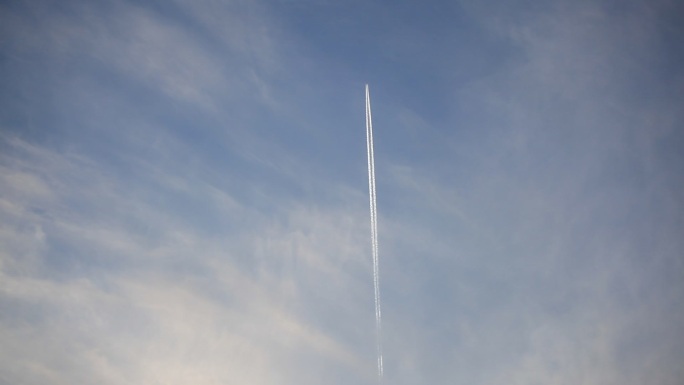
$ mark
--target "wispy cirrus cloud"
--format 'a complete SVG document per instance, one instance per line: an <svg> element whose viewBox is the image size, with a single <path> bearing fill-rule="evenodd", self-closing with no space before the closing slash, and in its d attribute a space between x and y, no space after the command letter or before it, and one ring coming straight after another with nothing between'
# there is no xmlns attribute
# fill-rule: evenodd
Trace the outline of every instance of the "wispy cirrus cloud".
<svg viewBox="0 0 684 385"><path fill-rule="evenodd" d="M146 171L149 180L133 183L108 174L107 169L78 158L61 155L13 138L4 138L7 152L3 159L3 178L13 190L3 189L4 242L2 253L3 343L6 381L127 383L131 381L198 381L205 383L240 380L257 383L269 383L293 376L315 359L321 369L333 364L349 368L350 374L363 376L367 366L359 361L357 346L339 338L339 326L308 308L313 304L353 320L354 314L335 310L340 301L359 312L358 298L364 294L354 287L367 264L359 251L357 216L322 209L294 208L279 219L259 213L197 180L190 189L187 181ZM184 209L156 206L145 192L152 188L157 194L189 194L172 204L186 203L196 194L229 219L209 231L178 216ZM356 340L366 337L352 328L344 332ZM239 223L246 228L224 232ZM171 179L163 188L154 184ZM44 347L37 356L32 353L40 346ZM89 370L78 371L85 362Z"/></svg>

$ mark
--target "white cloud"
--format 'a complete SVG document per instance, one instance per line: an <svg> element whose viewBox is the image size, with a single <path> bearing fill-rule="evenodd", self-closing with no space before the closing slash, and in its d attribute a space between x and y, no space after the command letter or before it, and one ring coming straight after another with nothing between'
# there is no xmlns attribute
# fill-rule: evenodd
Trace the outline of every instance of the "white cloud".
<svg viewBox="0 0 684 385"><path fill-rule="evenodd" d="M239 203L226 192L206 184L189 181L151 172L149 181L134 183L119 178L96 164L59 154L16 139L9 139L12 155L3 157L2 179L13 180L12 189L3 188L4 237L12 242L2 244L2 288L0 296L5 312L0 326L2 338L5 381L67 383L219 383L232 382L268 384L299 377L302 370L317 372L338 365L361 377L367 369L357 356L366 333L357 333L354 342L342 339L338 326L317 318L310 307L313 303L334 308L342 303L349 308L336 311L352 322L364 308L357 303L364 290L354 287L368 262L362 260L356 215L335 210L303 206L286 213L283 224ZM155 192L161 195L181 191L199 194L237 223L252 215L248 230L235 232L218 229L208 234L168 214L156 212L140 192L161 181ZM35 263L22 269L9 268L23 261L30 254ZM19 163L29 170L18 176L16 169ZM40 214L32 214L30 207L40 207ZM140 233L135 227L150 230Z"/></svg>

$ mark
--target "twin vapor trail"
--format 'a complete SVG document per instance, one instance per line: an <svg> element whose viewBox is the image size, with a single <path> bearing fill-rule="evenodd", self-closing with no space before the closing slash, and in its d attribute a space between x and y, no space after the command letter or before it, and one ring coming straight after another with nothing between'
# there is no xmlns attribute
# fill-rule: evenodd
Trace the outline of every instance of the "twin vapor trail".
<svg viewBox="0 0 684 385"><path fill-rule="evenodd" d="M383 364L381 334L381 308L379 286L379 277L377 227L377 217L376 194L373 143L373 135L369 88L367 83L365 87L366 107L366 123L367 147L369 190L371 228L372 254L375 308L376 328L376 343L378 374L379 382L382 383L383 373Z"/></svg>

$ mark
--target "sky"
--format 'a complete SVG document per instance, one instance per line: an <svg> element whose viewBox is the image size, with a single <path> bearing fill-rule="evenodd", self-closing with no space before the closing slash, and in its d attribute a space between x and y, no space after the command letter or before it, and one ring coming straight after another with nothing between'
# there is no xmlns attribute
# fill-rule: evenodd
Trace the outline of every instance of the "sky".
<svg viewBox="0 0 684 385"><path fill-rule="evenodd" d="M252 385L377 384L374 305L363 88L369 83L374 127L384 384L529 385L680 385L684 378L684 16L684 5L676 0L472 1L177 0L161 1L5 1L0 4L0 384L247 384Z"/></svg>

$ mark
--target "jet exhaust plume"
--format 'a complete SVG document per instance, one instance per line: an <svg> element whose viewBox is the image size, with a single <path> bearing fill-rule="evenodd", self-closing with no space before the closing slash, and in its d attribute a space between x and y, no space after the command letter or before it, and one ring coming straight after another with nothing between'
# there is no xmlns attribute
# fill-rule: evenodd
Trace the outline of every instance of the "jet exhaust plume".
<svg viewBox="0 0 684 385"><path fill-rule="evenodd" d="M372 121L369 90L367 83L365 87L366 107L366 123L367 145L369 188L370 211L371 223L371 233L373 273L375 308L376 328L376 343L378 374L379 382L382 383L383 373L383 362L381 336L381 308L379 286L378 242L377 237L377 217L376 194L373 143L373 138Z"/></svg>

